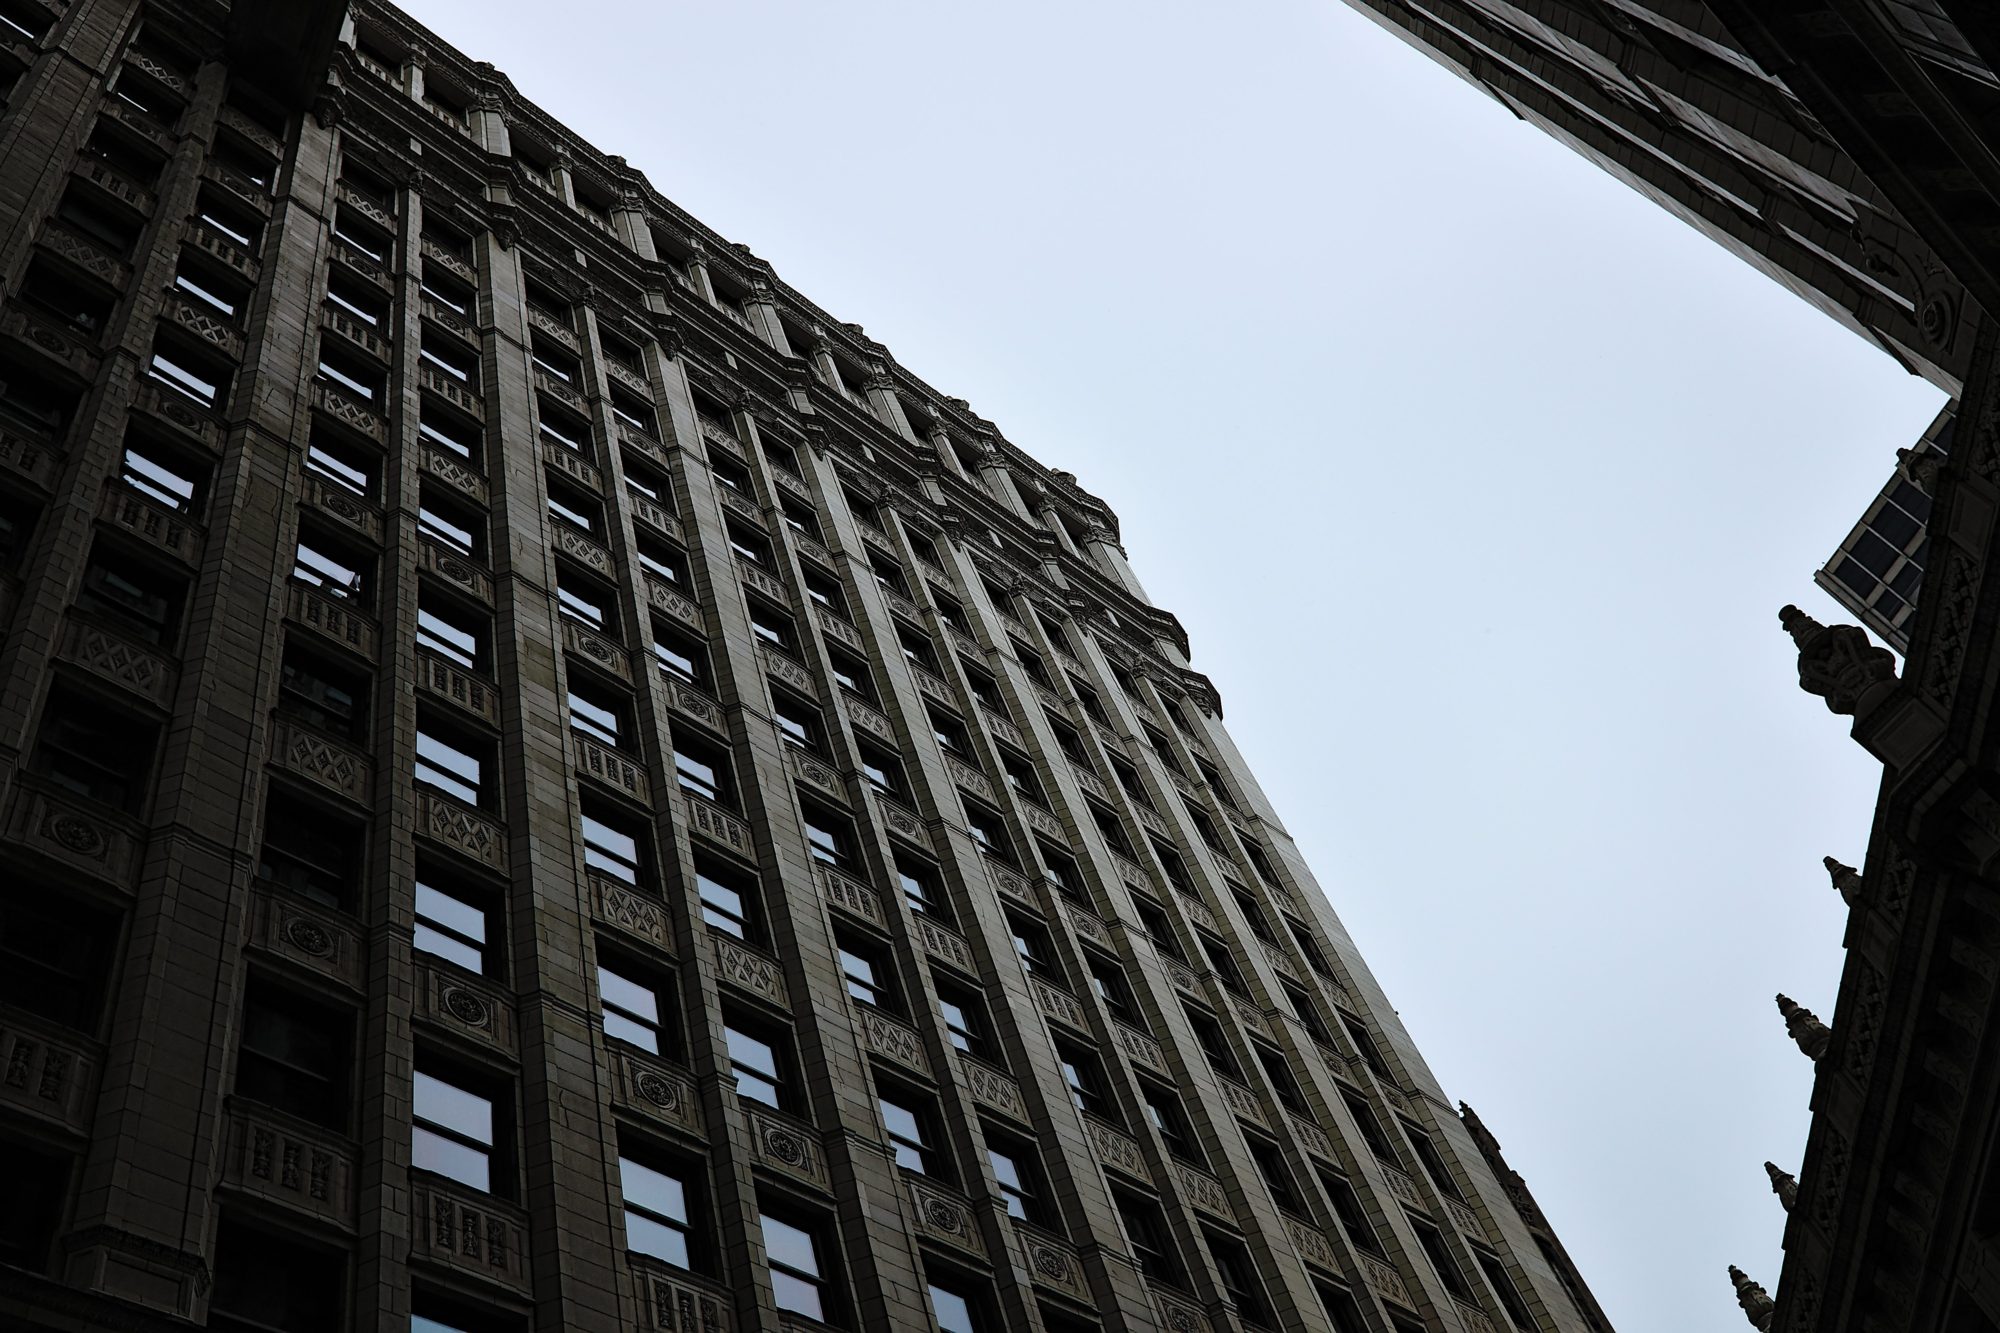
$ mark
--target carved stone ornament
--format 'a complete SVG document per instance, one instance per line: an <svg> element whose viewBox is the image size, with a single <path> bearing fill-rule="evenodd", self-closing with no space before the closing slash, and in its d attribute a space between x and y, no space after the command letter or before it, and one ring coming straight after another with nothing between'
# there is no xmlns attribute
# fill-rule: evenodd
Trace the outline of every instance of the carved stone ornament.
<svg viewBox="0 0 2000 1333"><path fill-rule="evenodd" d="M1872 644L1861 627L1849 625L1825 626L1791 604L1780 610L1781 624L1799 647L1798 669L1801 689L1824 698L1831 713L1851 716L1896 680L1894 654Z"/></svg>
<svg viewBox="0 0 2000 1333"><path fill-rule="evenodd" d="M1798 1192L1798 1183L1795 1177L1777 1167L1774 1162L1766 1161L1764 1165L1773 1190L1777 1195L1784 1210L1789 1213L1796 1204Z"/></svg>
<svg viewBox="0 0 2000 1333"><path fill-rule="evenodd" d="M1897 449L1898 473L1927 495L1934 496L1943 460L1943 456L1934 450L1928 450L1921 453L1911 449Z"/></svg>
<svg viewBox="0 0 2000 1333"><path fill-rule="evenodd" d="M1848 906L1853 907L1861 905L1865 895L1865 888L1862 876L1855 868L1842 863L1832 856L1825 856L1822 861L1834 886Z"/></svg>
<svg viewBox="0 0 2000 1333"><path fill-rule="evenodd" d="M669 1110L678 1109L680 1101L678 1090L673 1082L652 1071L641 1071L634 1080L634 1089L641 1098L655 1106Z"/></svg>
<svg viewBox="0 0 2000 1333"><path fill-rule="evenodd" d="M1738 1302L1750 1323L1760 1330L1770 1330L1775 1312L1775 1304L1762 1286L1753 1281L1738 1266L1730 1265L1728 1271L1737 1295Z"/></svg>
<svg viewBox="0 0 2000 1333"><path fill-rule="evenodd" d="M490 1019L489 1006L485 1000L465 989L456 987L445 990L441 998L442 1006L455 1018L469 1026L484 1027Z"/></svg>
<svg viewBox="0 0 2000 1333"><path fill-rule="evenodd" d="M1816 1062L1827 1050L1831 1037L1831 1030L1812 1012L1781 993L1776 996L1777 1007L1784 1018L1787 1031L1803 1053Z"/></svg>
<svg viewBox="0 0 2000 1333"><path fill-rule="evenodd" d="M328 932L317 923L307 919L294 917L284 926L284 936L289 943L303 953L315 957L322 957L331 952L333 945L332 939Z"/></svg>

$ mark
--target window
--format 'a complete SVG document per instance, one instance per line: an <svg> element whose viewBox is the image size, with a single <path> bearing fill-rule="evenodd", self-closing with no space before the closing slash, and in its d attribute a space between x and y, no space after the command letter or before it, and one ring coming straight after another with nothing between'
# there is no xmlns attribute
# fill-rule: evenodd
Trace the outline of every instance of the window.
<svg viewBox="0 0 2000 1333"><path fill-rule="evenodd" d="M360 864L363 836L358 826L332 816L330 812L273 786L267 799L257 875L262 879L329 908L349 911Z"/></svg>
<svg viewBox="0 0 2000 1333"><path fill-rule="evenodd" d="M665 625L656 620L653 624L653 653L662 673L695 686L706 686L710 673L706 646L703 641L680 629Z"/></svg>
<svg viewBox="0 0 2000 1333"><path fill-rule="evenodd" d="M872 684L872 676L866 661L847 651L830 645L827 649L828 663L836 682L844 689L867 702L873 703L877 697Z"/></svg>
<svg viewBox="0 0 2000 1333"><path fill-rule="evenodd" d="M614 418L622 425L650 438L657 438L658 431L656 418L653 407L636 394L615 384L610 386L609 401Z"/></svg>
<svg viewBox="0 0 2000 1333"><path fill-rule="evenodd" d="M869 558L870 567L877 584L886 591L907 599L909 592L907 581L900 565L888 556L871 551Z"/></svg>
<svg viewBox="0 0 2000 1333"><path fill-rule="evenodd" d="M437 306L463 317L470 317L475 298L473 290L440 265L426 259L422 266L419 282L421 295Z"/></svg>
<svg viewBox="0 0 2000 1333"><path fill-rule="evenodd" d="M1463 1203L1464 1198L1449 1168L1431 1135L1416 1124L1408 1120L1399 1120L1419 1162L1433 1185L1442 1194Z"/></svg>
<svg viewBox="0 0 2000 1333"><path fill-rule="evenodd" d="M386 375L380 367L323 339L317 369L319 381L338 387L373 409L385 395Z"/></svg>
<svg viewBox="0 0 2000 1333"><path fill-rule="evenodd" d="M733 519L725 519L725 535L733 553L741 560L765 570L770 570L774 565L774 557L770 543L763 536L752 531L744 524Z"/></svg>
<svg viewBox="0 0 2000 1333"><path fill-rule="evenodd" d="M686 1179L642 1162L621 1151L619 1169L627 1248L681 1269L693 1269L696 1240Z"/></svg>
<svg viewBox="0 0 2000 1333"><path fill-rule="evenodd" d="M772 1034L757 1034L740 1027L736 1021L725 1017L725 1038L737 1094L782 1110L789 1100L786 1064L778 1044L769 1038Z"/></svg>
<svg viewBox="0 0 2000 1333"><path fill-rule="evenodd" d="M736 803L728 755L722 748L676 729L672 734L677 781L682 790L718 804L733 808Z"/></svg>
<svg viewBox="0 0 2000 1333"><path fill-rule="evenodd" d="M1087 801L1087 807L1092 817L1093 823L1110 850L1130 860L1134 854L1132 843L1116 815L1103 806Z"/></svg>
<svg viewBox="0 0 2000 1333"><path fill-rule="evenodd" d="M802 477L795 447L767 433L760 432L760 442L766 458L773 469L793 477Z"/></svg>
<svg viewBox="0 0 2000 1333"><path fill-rule="evenodd" d="M648 888L651 882L649 845L639 827L605 811L597 811L587 805L580 816L587 869L636 888Z"/></svg>
<svg viewBox="0 0 2000 1333"><path fill-rule="evenodd" d="M416 645L470 671L484 671L486 662L489 627L486 620L419 592Z"/></svg>
<svg viewBox="0 0 2000 1333"><path fill-rule="evenodd" d="M1184 801L1183 808L1205 846L1218 855L1226 858L1229 854L1228 848L1221 840L1214 822L1207 814ZM1252 928L1263 938L1269 938L1270 931L1268 923L1259 911L1251 920Z"/></svg>
<svg viewBox="0 0 2000 1333"><path fill-rule="evenodd" d="M479 429L434 406L427 398L420 404L418 432L422 439L475 466L479 466L481 451Z"/></svg>
<svg viewBox="0 0 2000 1333"><path fill-rule="evenodd" d="M606 1035L656 1055L669 1053L672 1043L662 1039L666 1035L658 986L638 969L615 960L607 961L601 954L597 971L603 1028Z"/></svg>
<svg viewBox="0 0 2000 1333"><path fill-rule="evenodd" d="M789 695L773 689L773 721L776 726L781 740L800 749L821 754L823 742L823 721L817 709Z"/></svg>
<svg viewBox="0 0 2000 1333"><path fill-rule="evenodd" d="M121 480L129 487L164 507L190 515L197 513L207 479L208 468L197 466L147 440L142 447L128 443L123 458Z"/></svg>
<svg viewBox="0 0 2000 1333"><path fill-rule="evenodd" d="M262 225L251 213L204 185L195 206L199 220L236 245L254 254L260 247ZM129 242L118 250L122 254L129 253ZM71 220L60 208L57 213L67 221Z"/></svg>
<svg viewBox="0 0 2000 1333"><path fill-rule="evenodd" d="M1079 1110L1115 1122L1121 1122L1106 1087L1101 1065L1095 1055L1069 1043L1058 1042L1056 1046L1060 1068L1072 1100Z"/></svg>
<svg viewBox="0 0 2000 1333"><path fill-rule="evenodd" d="M748 469L734 460L712 452L708 460L712 479L720 486L745 497L754 497L754 484Z"/></svg>
<svg viewBox="0 0 2000 1333"><path fill-rule="evenodd" d="M1053 681L1041 657L1019 640L1010 638L1009 642L1016 657L1028 677L1036 684L1046 689L1053 689Z"/></svg>
<svg viewBox="0 0 2000 1333"><path fill-rule="evenodd" d="M579 418L552 403L546 395L538 393L536 397L537 409L538 436L542 442L587 458L592 456L589 426Z"/></svg>
<svg viewBox="0 0 2000 1333"><path fill-rule="evenodd" d="M1070 686L1085 714L1094 722L1103 726L1109 726L1110 722L1097 691L1074 676L1067 676Z"/></svg>
<svg viewBox="0 0 2000 1333"><path fill-rule="evenodd" d="M1114 777L1125 794L1136 803L1148 809L1155 809L1154 805L1141 780L1136 766L1118 756L1110 755L1109 761Z"/></svg>
<svg viewBox="0 0 2000 1333"><path fill-rule="evenodd" d="M1238 1316L1247 1324L1264 1324L1269 1321L1271 1311L1249 1251L1242 1241L1204 1226L1203 1237L1214 1263L1226 1297L1236 1308Z"/></svg>
<svg viewBox="0 0 2000 1333"><path fill-rule="evenodd" d="M20 568L39 517L40 506L24 496L0 495L0 569Z"/></svg>
<svg viewBox="0 0 2000 1333"><path fill-rule="evenodd" d="M487 747L438 729L434 723L419 716L414 774L417 783L443 793L470 806L479 807L487 793L482 781L491 759L482 753Z"/></svg>
<svg viewBox="0 0 2000 1333"><path fill-rule="evenodd" d="M1195 936L1202 953L1217 981L1233 994L1246 995L1247 989L1233 952L1227 943L1197 928Z"/></svg>
<svg viewBox="0 0 2000 1333"><path fill-rule="evenodd" d="M964 807L968 833L984 852L1009 865L1016 864L1016 856L999 812L967 800Z"/></svg>
<svg viewBox="0 0 2000 1333"><path fill-rule="evenodd" d="M1391 1083L1395 1081L1390 1070L1361 1019L1344 1011L1340 1011L1339 1015L1342 1026L1366 1065L1378 1078Z"/></svg>
<svg viewBox="0 0 2000 1333"><path fill-rule="evenodd" d="M1364 1322L1352 1294L1344 1288L1323 1282L1315 1282L1315 1290L1331 1325L1331 1333L1368 1333L1368 1327Z"/></svg>
<svg viewBox="0 0 2000 1333"><path fill-rule="evenodd" d="M359 212L343 205L336 209L332 231L334 236L365 257L377 264L385 263L391 241L387 233L365 220Z"/></svg>
<svg viewBox="0 0 2000 1333"><path fill-rule="evenodd" d="M982 1000L968 989L934 976L939 997L939 1009L946 1026L949 1041L955 1049L981 1058L994 1059L990 1030Z"/></svg>
<svg viewBox="0 0 2000 1333"><path fill-rule="evenodd" d="M568 701L571 729L581 735L613 748L632 735L631 705L629 700L614 692L592 686L572 683L568 688Z"/></svg>
<svg viewBox="0 0 2000 1333"><path fill-rule="evenodd" d="M315 534L303 532L297 544L292 578L328 596L365 605L369 599L372 560L349 553L340 546Z"/></svg>
<svg viewBox="0 0 2000 1333"><path fill-rule="evenodd" d="M557 579L558 611L561 616L596 631L614 632L618 624L612 594L594 581L568 571L559 570Z"/></svg>
<svg viewBox="0 0 2000 1333"><path fill-rule="evenodd" d="M152 768L158 725L136 718L66 684L60 682L49 689L38 729L31 770L76 796L135 814L142 806Z"/></svg>
<svg viewBox="0 0 2000 1333"><path fill-rule="evenodd" d="M824 1322L831 1312L829 1285L822 1268L820 1242L813 1232L767 1213L759 1215L768 1268L776 1306Z"/></svg>
<svg viewBox="0 0 2000 1333"><path fill-rule="evenodd" d="M600 505L573 487L551 480L547 492L547 507L552 518L558 522L592 537L600 537L603 527L603 511Z"/></svg>
<svg viewBox="0 0 2000 1333"><path fill-rule="evenodd" d="M782 495L779 504L782 520L798 535L816 542L824 541L824 535L816 514L803 502L789 495Z"/></svg>
<svg viewBox="0 0 2000 1333"><path fill-rule="evenodd" d="M903 1168L922 1174L949 1180L951 1176L948 1154L944 1151L935 1113L924 1098L898 1091L878 1094L878 1107L896 1163Z"/></svg>
<svg viewBox="0 0 2000 1333"><path fill-rule="evenodd" d="M293 1241L261 1219L253 1224L225 1215L218 1229L208 1327L221 1333L336 1333L347 1326L344 1294L347 1286L342 1255Z"/></svg>
<svg viewBox="0 0 2000 1333"><path fill-rule="evenodd" d="M965 615L963 604L956 599L931 587L931 599L939 621L951 629L970 637L970 626Z"/></svg>
<svg viewBox="0 0 2000 1333"><path fill-rule="evenodd" d="M802 564L801 569L802 584L809 599L827 611L844 619L849 618L844 592L839 580L809 564Z"/></svg>
<svg viewBox="0 0 2000 1333"><path fill-rule="evenodd" d="M993 1171L1008 1216L1045 1225L1049 1219L1045 1188L1038 1158L1033 1148L1013 1138L988 1130L985 1135L988 1161Z"/></svg>
<svg viewBox="0 0 2000 1333"><path fill-rule="evenodd" d="M1301 985L1280 978L1279 984L1292 1010L1313 1040L1323 1046L1334 1047L1334 1039L1316 1003Z"/></svg>
<svg viewBox="0 0 2000 1333"><path fill-rule="evenodd" d="M1183 1011L1209 1064L1218 1072L1238 1081L1242 1080L1242 1072L1220 1023L1209 1013L1183 1004Z"/></svg>
<svg viewBox="0 0 2000 1333"><path fill-rule="evenodd" d="M905 626L897 625L897 634L903 656L915 667L935 676L939 670L934 646L927 636Z"/></svg>
<svg viewBox="0 0 2000 1333"><path fill-rule="evenodd" d="M1169 738L1163 733L1148 725L1142 724L1142 729L1150 747L1166 767L1174 773L1185 776L1183 768L1174 752Z"/></svg>
<svg viewBox="0 0 2000 1333"><path fill-rule="evenodd" d="M1495 1293L1511 1324L1518 1329L1535 1330L1537 1326L1521 1297L1518 1289L1498 1256L1490 1251L1472 1244L1471 1252Z"/></svg>
<svg viewBox="0 0 2000 1333"><path fill-rule="evenodd" d="M1156 1204L1122 1190L1113 1189L1112 1197L1137 1264L1146 1278L1177 1288L1186 1288L1186 1275L1175 1246L1169 1236L1164 1218Z"/></svg>
<svg viewBox="0 0 2000 1333"><path fill-rule="evenodd" d="M283 715L335 736L350 740L365 740L368 724L368 681L365 675L335 666L288 638L282 654L278 709Z"/></svg>
<svg viewBox="0 0 2000 1333"><path fill-rule="evenodd" d="M553 341L538 334L530 334L531 361L536 370L566 385L576 386L581 378L581 367L576 358L556 345Z"/></svg>
<svg viewBox="0 0 2000 1333"><path fill-rule="evenodd" d="M0 1001L86 1033L95 1033L101 1011L111 944L115 937L113 924L94 912L75 906L52 894L44 894L32 902L23 897L0 898Z"/></svg>
<svg viewBox="0 0 2000 1333"><path fill-rule="evenodd" d="M315 430L308 443L305 464L307 470L355 494L368 498L375 497L380 466L378 457L321 430Z"/></svg>
<svg viewBox="0 0 2000 1333"><path fill-rule="evenodd" d="M1375 1156L1384 1163L1401 1168L1401 1160L1391 1144L1374 1112L1358 1093L1343 1089L1340 1095L1347 1109L1356 1122L1361 1138Z"/></svg>
<svg viewBox="0 0 2000 1333"><path fill-rule="evenodd" d="M205 407L214 407L221 398L227 379L226 371L211 365L197 353L192 354L167 337L161 337L156 344L149 367L151 377Z"/></svg>
<svg viewBox="0 0 2000 1333"><path fill-rule="evenodd" d="M446 960L477 974L486 974L489 970L488 944L492 932L488 911L477 902L481 895L420 866L415 880L415 916L413 948Z"/></svg>
<svg viewBox="0 0 2000 1333"><path fill-rule="evenodd" d="M1244 852L1258 878L1266 884L1275 887L1282 887L1268 855L1263 848L1245 839L1243 843ZM1295 927L1295 934L1300 932Z"/></svg>
<svg viewBox="0 0 2000 1333"><path fill-rule="evenodd" d="M1025 757L1004 748L996 747L1008 785L1018 797L1044 809L1048 809L1048 802L1039 777L1032 762Z"/></svg>
<svg viewBox="0 0 2000 1333"><path fill-rule="evenodd" d="M1222 804L1231 809L1238 809L1221 770L1213 763L1196 755L1195 762L1198 770L1211 790Z"/></svg>
<svg viewBox="0 0 2000 1333"><path fill-rule="evenodd" d="M972 758L971 743L963 723L934 707L927 706L926 711L934 737L942 750L949 755L968 761Z"/></svg>
<svg viewBox="0 0 2000 1333"><path fill-rule="evenodd" d="M749 604L749 617L753 634L785 654L794 654L796 646L796 632L790 616L752 598Z"/></svg>
<svg viewBox="0 0 2000 1333"><path fill-rule="evenodd" d="M475 511L439 496L436 488L427 485L420 487L417 530L420 534L461 555L477 560L484 559L484 518Z"/></svg>
<svg viewBox="0 0 2000 1333"><path fill-rule="evenodd" d="M697 861L696 881L703 920L710 926L740 939L749 940L759 932L752 912L756 899L756 885L746 878Z"/></svg>
<svg viewBox="0 0 2000 1333"><path fill-rule="evenodd" d="M1164 876L1171 887L1177 891L1190 896L1199 896L1189 876L1182 858L1177 850L1156 838L1149 838L1149 843L1161 866Z"/></svg>
<svg viewBox="0 0 2000 1333"><path fill-rule="evenodd" d="M326 305L380 335L385 332L383 327L390 314L390 302L371 284L365 283L352 276L343 268L336 266L329 269L326 293Z"/></svg>
<svg viewBox="0 0 2000 1333"><path fill-rule="evenodd" d="M641 535L638 539L637 547L638 560L644 572L678 587L686 587L689 583L688 571L685 554L662 541Z"/></svg>
<svg viewBox="0 0 2000 1333"><path fill-rule="evenodd" d="M672 484L665 474L636 458L630 452L620 452L625 486L629 492L670 511L674 505L674 494Z"/></svg>
<svg viewBox="0 0 2000 1333"><path fill-rule="evenodd" d="M348 1120L349 1040L350 1021L346 1015L337 1014L253 979L246 990L235 1085L236 1094L334 1129L344 1129Z"/></svg>
<svg viewBox="0 0 2000 1333"><path fill-rule="evenodd" d="M927 1294L938 1333L982 1333L980 1321L974 1315L975 1306L989 1306L989 1300L984 1297L970 1298L951 1288L931 1282L927 1284Z"/></svg>
<svg viewBox="0 0 2000 1333"><path fill-rule="evenodd" d="M955 919L943 892L936 869L928 864L919 862L899 852L895 858L894 869L906 903L912 912L949 923Z"/></svg>
<svg viewBox="0 0 2000 1333"><path fill-rule="evenodd" d="M8 1188L7 1206L0 1213L0 1264L32 1270L39 1276L47 1266L51 1242L59 1230L68 1195L71 1166L69 1157L10 1140L0 1140L0 1170L4 1170ZM7 21L0 12L0 24Z"/></svg>
<svg viewBox="0 0 2000 1333"><path fill-rule="evenodd" d="M1148 1119L1158 1132L1169 1153L1177 1158L1205 1166L1205 1156L1194 1139L1178 1094L1141 1078L1139 1082L1140 1096Z"/></svg>
<svg viewBox="0 0 2000 1333"><path fill-rule="evenodd" d="M865 740L857 740L858 762L863 775L872 788L880 794L900 798L907 790L907 780L900 758L893 752L881 746Z"/></svg>
<svg viewBox="0 0 2000 1333"><path fill-rule="evenodd" d="M1048 932L1041 924L1018 912L1007 910L1004 915L1015 949L1024 969L1029 975L1051 981L1066 988L1067 979L1055 957Z"/></svg>
<svg viewBox="0 0 2000 1333"><path fill-rule="evenodd" d="M1010 716L999 694L996 679L988 672L969 663L961 656L958 661L965 678L969 694L979 706L1004 718Z"/></svg>
<svg viewBox="0 0 2000 1333"><path fill-rule="evenodd" d="M1164 908L1158 903L1135 893L1132 900L1142 928L1151 940L1159 953L1179 961L1187 962L1186 953Z"/></svg>
<svg viewBox="0 0 2000 1333"><path fill-rule="evenodd" d="M494 1098L463 1085L466 1080L440 1069L427 1069L421 1057L413 1074L413 1112L412 1167L442 1175L482 1192L507 1193L496 1187L495 1170L498 1125Z"/></svg>
<svg viewBox="0 0 2000 1333"><path fill-rule="evenodd" d="M1054 889L1068 899L1087 906L1092 906L1090 895L1079 864L1066 852L1038 839L1036 845L1044 866L1044 877Z"/></svg>
<svg viewBox="0 0 2000 1333"><path fill-rule="evenodd" d="M1086 968L1094 990L1110 1015L1119 1022L1144 1030L1146 1026L1135 1005L1129 982L1123 968L1114 960L1087 950L1084 954Z"/></svg>
<svg viewBox="0 0 2000 1333"><path fill-rule="evenodd" d="M868 1005L893 1012L900 1012L892 965L881 950L846 936L836 938L836 946L846 989L851 998Z"/></svg>
<svg viewBox="0 0 2000 1333"><path fill-rule="evenodd" d="M1322 1187L1349 1241L1357 1250L1380 1257L1384 1252L1379 1236L1347 1177L1326 1169L1321 1169L1319 1175Z"/></svg>
<svg viewBox="0 0 2000 1333"><path fill-rule="evenodd" d="M856 845L853 827L849 821L810 804L802 806L802 820L807 839L809 853L813 859L836 869L849 870L854 869Z"/></svg>
<svg viewBox="0 0 2000 1333"><path fill-rule="evenodd" d="M1250 1155L1271 1194L1273 1200L1280 1209L1293 1213L1303 1213L1291 1173L1278 1146L1268 1141L1255 1138L1246 1138L1246 1145Z"/></svg>
<svg viewBox="0 0 2000 1333"><path fill-rule="evenodd" d="M1469 1303L1474 1301L1472 1290L1440 1230L1427 1220L1412 1216L1408 1218L1421 1247L1446 1289L1454 1298Z"/></svg>

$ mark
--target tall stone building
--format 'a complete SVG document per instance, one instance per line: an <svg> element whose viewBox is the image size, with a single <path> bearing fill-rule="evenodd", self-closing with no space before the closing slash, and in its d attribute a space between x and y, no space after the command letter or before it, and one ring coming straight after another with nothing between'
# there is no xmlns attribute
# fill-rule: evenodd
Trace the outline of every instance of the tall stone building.
<svg viewBox="0 0 2000 1333"><path fill-rule="evenodd" d="M1609 1327L1525 1186L1446 1101L1234 747L1174 617L1150 605L1126 565L1112 511L647 185L393 8L251 0L0 0L0 1325L10 1329L446 1330L1109 1329L1601 1333Z"/></svg>
<svg viewBox="0 0 2000 1333"><path fill-rule="evenodd" d="M1976 0L1353 0L1528 117L1595 157L1955 394L1822 574L1821 582L1906 655L1902 667L1857 626L1825 626L1791 606L1780 617L1797 647L1800 685L1851 724L1853 738L1885 766L1863 868L1825 861L1848 917L1847 955L1829 1021L1780 994L1786 1033L1816 1065L1812 1124L1795 1173L1766 1164L1785 1216L1785 1263L1774 1291L1732 1267L1735 1296L1754 1327L1779 1333L1992 1333L2000 1327L2000 890L2000 439L2000 5ZM1837 185L1848 201L1798 245L1801 174ZM1754 189L1711 198L1718 160Z"/></svg>

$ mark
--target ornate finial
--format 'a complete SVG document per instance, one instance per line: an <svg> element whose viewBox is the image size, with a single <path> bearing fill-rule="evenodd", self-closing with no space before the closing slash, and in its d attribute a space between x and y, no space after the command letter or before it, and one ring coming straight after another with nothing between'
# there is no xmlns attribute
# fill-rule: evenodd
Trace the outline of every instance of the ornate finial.
<svg viewBox="0 0 2000 1333"><path fill-rule="evenodd" d="M1909 482L1927 495L1934 495L1942 463L1942 456L1933 449L1922 453L1906 448L1897 450L1898 472Z"/></svg>
<svg viewBox="0 0 2000 1333"><path fill-rule="evenodd" d="M1826 627L1792 604L1780 609L1780 623L1799 647L1798 669L1801 689L1824 698L1831 713L1854 715L1867 698L1896 679L1894 654L1869 642L1866 631L1851 625Z"/></svg>
<svg viewBox="0 0 2000 1333"><path fill-rule="evenodd" d="M1777 1195L1784 1210L1789 1213L1797 1202L1798 1183L1795 1177L1779 1168L1772 1162L1765 1161L1764 1166L1773 1190Z"/></svg>
<svg viewBox="0 0 2000 1333"><path fill-rule="evenodd" d="M1784 1019L1788 1033L1808 1058L1817 1061L1825 1052L1831 1040L1831 1030L1812 1012L1781 993L1776 996L1777 1007Z"/></svg>
<svg viewBox="0 0 2000 1333"><path fill-rule="evenodd" d="M1833 884L1849 907L1859 906L1864 896L1864 882L1860 873L1853 867L1844 864L1831 856L1825 856L1822 861Z"/></svg>
<svg viewBox="0 0 2000 1333"><path fill-rule="evenodd" d="M1728 1270L1739 1304L1751 1324L1760 1330L1769 1330L1775 1314L1775 1304L1764 1288L1752 1280L1739 1268L1732 1264Z"/></svg>

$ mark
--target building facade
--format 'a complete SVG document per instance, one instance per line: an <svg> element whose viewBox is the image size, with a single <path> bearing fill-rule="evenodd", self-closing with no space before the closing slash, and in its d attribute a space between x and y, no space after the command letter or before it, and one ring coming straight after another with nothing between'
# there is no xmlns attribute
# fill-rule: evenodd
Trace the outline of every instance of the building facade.
<svg viewBox="0 0 2000 1333"><path fill-rule="evenodd" d="M1111 510L832 315L395 9L209 0L0 0L0 1182L0 1325L10 1329L398 1330L1109 1329L1599 1333L1609 1327L1524 1187L1446 1101L1222 727L1220 698L1127 568Z"/></svg>

